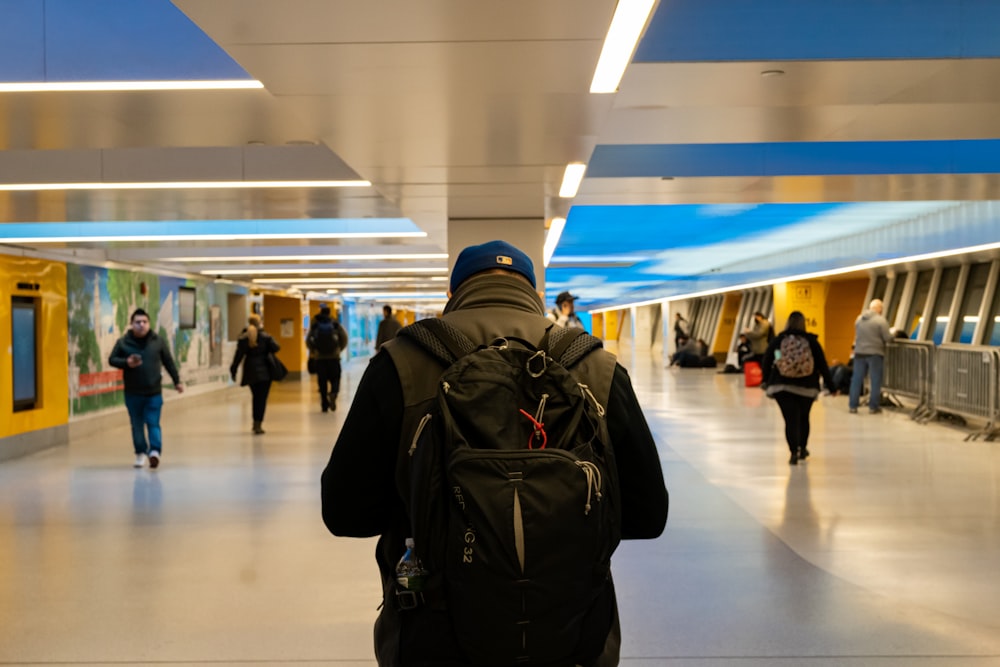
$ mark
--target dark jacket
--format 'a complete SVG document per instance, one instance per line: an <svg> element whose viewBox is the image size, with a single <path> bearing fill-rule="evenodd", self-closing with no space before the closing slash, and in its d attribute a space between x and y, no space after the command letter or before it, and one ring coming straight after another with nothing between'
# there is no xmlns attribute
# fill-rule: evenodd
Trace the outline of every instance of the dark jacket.
<svg viewBox="0 0 1000 667"><path fill-rule="evenodd" d="M356 537L380 536L376 554L383 580L391 579L410 526L395 480L397 460L412 435L414 409L406 410L424 401L427 383L419 378L428 376L432 389L442 369L405 338L398 337L387 343L373 358L365 372L322 479L323 519L332 534ZM653 538L662 534L669 504L658 453L626 372L610 354L600 349L580 362L596 368L605 364L610 380L605 382L603 404L607 406L608 425L617 463L622 509L622 537L626 539ZM485 343L504 335L540 340L550 323L544 316L543 304L528 284L518 278L492 274L470 278L461 285L447 305L443 318L475 341ZM391 603L384 606L376 627L376 644L381 666L465 664L448 658L448 631L420 631L403 621ZM398 659L394 654L400 644L408 657Z"/></svg>
<svg viewBox="0 0 1000 667"><path fill-rule="evenodd" d="M379 324L375 346L376 350L380 349L384 343L394 338L401 328L401 324L396 320L394 316L390 315L382 320Z"/></svg>
<svg viewBox="0 0 1000 667"><path fill-rule="evenodd" d="M815 395L819 393L820 387L820 378L822 378L826 389L833 390L833 381L824 352L815 334L795 329L787 329L775 337L769 345L761 362L763 377L768 384L768 394L771 395L776 392L786 390L790 387L792 392L807 395ZM781 343L789 335L796 335L808 339L813 358L813 373L805 377L791 378L782 375L775 364L775 351L780 349ZM805 392L799 390L810 390Z"/></svg>
<svg viewBox="0 0 1000 667"><path fill-rule="evenodd" d="M231 375L234 381L238 367L243 361L243 371L240 385L244 386L271 381L268 354L277 353L281 348L272 337L262 329L258 330L257 346L252 348L245 328L238 339L236 351L230 369Z"/></svg>
<svg viewBox="0 0 1000 667"><path fill-rule="evenodd" d="M334 359L339 360L341 354L348 344L348 336L347 332L338 320L322 313L320 313L312 318L306 340L307 347L310 352L310 357L316 359ZM317 349L315 337L316 331L321 322L333 322L338 339L338 348L335 352L329 353L322 353Z"/></svg>
<svg viewBox="0 0 1000 667"><path fill-rule="evenodd" d="M124 388L125 393L137 395L152 396L162 393L162 370L165 369L170 376L175 386L181 383L177 368L165 341L151 331L144 338L136 338L130 329L117 341L109 357L109 364L123 370ZM134 368L128 367L127 358L133 354L139 354L142 358L142 364Z"/></svg>

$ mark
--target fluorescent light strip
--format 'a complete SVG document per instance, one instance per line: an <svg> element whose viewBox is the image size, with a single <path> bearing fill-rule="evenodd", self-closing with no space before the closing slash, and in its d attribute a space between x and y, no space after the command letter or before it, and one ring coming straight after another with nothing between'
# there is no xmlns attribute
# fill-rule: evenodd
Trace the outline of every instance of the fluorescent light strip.
<svg viewBox="0 0 1000 667"><path fill-rule="evenodd" d="M545 239L543 253L543 263L545 267L548 267L555 249L557 246L566 223L566 219L561 217L557 217L552 219Z"/></svg>
<svg viewBox="0 0 1000 667"><path fill-rule="evenodd" d="M385 299L424 300L446 300L448 296L443 292L408 293L404 292L390 292L374 293L356 292L354 293L342 293L343 298L380 300Z"/></svg>
<svg viewBox="0 0 1000 667"><path fill-rule="evenodd" d="M373 233L357 232L338 232L324 233L300 232L296 233L224 234L151 234L75 236L51 237L14 237L10 238L0 237L6 243L72 243L95 242L134 242L157 241L187 241L246 240L314 239L365 238L426 238L426 232L377 232Z"/></svg>
<svg viewBox="0 0 1000 667"><path fill-rule="evenodd" d="M893 266L912 262L916 262L1000 249L1000 242L951 250L941 251L860 264L841 268L802 274L726 287L648 300L619 306L596 309L589 312L600 313L655 304L664 304L672 302L769 286L777 284L832 276L861 271Z"/></svg>
<svg viewBox="0 0 1000 667"><path fill-rule="evenodd" d="M0 93L21 92L104 92L127 91L208 90L264 89L263 83L257 80L247 79L243 80L202 80L150 81L98 81L30 82L0 82Z"/></svg>
<svg viewBox="0 0 1000 667"><path fill-rule="evenodd" d="M90 190L158 190L181 189L240 189L263 188L330 188L353 187L371 187L370 180L341 180L265 181L215 181L163 182L87 182L65 183L0 183L0 191L67 191Z"/></svg>
<svg viewBox="0 0 1000 667"><path fill-rule="evenodd" d="M630 62L640 36L656 0L619 0L606 37L590 88L590 93L615 93L626 68Z"/></svg>
<svg viewBox="0 0 1000 667"><path fill-rule="evenodd" d="M260 255L238 256L199 256L158 258L162 261L167 261L193 263L246 261L251 262L295 261L339 261L384 259L382 260L401 259L409 260L416 259L447 259L447 254L437 253L412 253L408 254L350 255ZM393 267L380 269L374 268L329 268L326 272L376 272L383 271L388 272L425 271L430 272L447 271L447 268L427 267L415 269ZM297 272L294 268L286 272ZM279 272L274 269L266 272ZM208 273L211 271L202 271Z"/></svg>
<svg viewBox="0 0 1000 667"><path fill-rule="evenodd" d="M434 272L447 273L448 268L431 268L427 267L413 268L383 269L314 268L292 269L288 268L276 269L261 269L254 268L230 269L211 269L203 270L199 273L206 275L245 275L249 274L264 275L298 274L303 275L343 273L359 273L370 272L374 273L393 272L404 272L408 273L419 272ZM397 255L390 258L397 259L433 259L437 257L417 256L405 256ZM370 256L369 259L387 259L383 256ZM348 259L365 259L365 256L353 256ZM182 257L179 261L184 261Z"/></svg>
<svg viewBox="0 0 1000 667"><path fill-rule="evenodd" d="M407 283L364 283L344 285L336 285L303 283L291 285L288 289L305 291L322 290L328 290L332 289L338 291L345 289L356 290L374 290L397 289L431 289L440 288L440 284L415 282L415 283L405 282Z"/></svg>
<svg viewBox="0 0 1000 667"><path fill-rule="evenodd" d="M314 278L308 279L300 277L294 278L255 278L250 282L257 283L280 284L299 284L307 282L311 284L339 284L362 283L395 282L438 281L444 281L448 278L444 276L398 277L373 277Z"/></svg>
<svg viewBox="0 0 1000 667"><path fill-rule="evenodd" d="M563 198L571 198L575 197L583 178L587 165L583 163L571 163L566 166L561 186L559 192L559 196Z"/></svg>

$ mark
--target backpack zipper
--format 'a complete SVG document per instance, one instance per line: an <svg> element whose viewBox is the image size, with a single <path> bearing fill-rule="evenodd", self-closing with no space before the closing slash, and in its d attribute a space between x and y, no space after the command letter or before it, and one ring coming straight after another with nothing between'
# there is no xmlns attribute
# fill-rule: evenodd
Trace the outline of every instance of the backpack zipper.
<svg viewBox="0 0 1000 667"><path fill-rule="evenodd" d="M602 500L602 478L600 470L594 462L577 460L575 463L585 475L587 479L587 499L585 505L585 515L588 515L592 507L591 502L592 494L598 503Z"/></svg>
<svg viewBox="0 0 1000 667"><path fill-rule="evenodd" d="M604 418L605 414L605 409L597 400L587 385L578 382L578 386L579 386L585 399L589 399L593 404L599 416Z"/></svg>
<svg viewBox="0 0 1000 667"><path fill-rule="evenodd" d="M420 436L423 430L432 417L431 413L426 413L421 419L411 442L411 445L408 451L408 455L412 457L415 451Z"/></svg>

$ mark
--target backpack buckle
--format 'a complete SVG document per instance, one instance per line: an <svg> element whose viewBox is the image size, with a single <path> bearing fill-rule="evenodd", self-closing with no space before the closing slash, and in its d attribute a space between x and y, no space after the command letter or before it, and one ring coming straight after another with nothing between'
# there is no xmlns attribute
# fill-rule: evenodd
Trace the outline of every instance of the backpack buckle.
<svg viewBox="0 0 1000 667"><path fill-rule="evenodd" d="M541 377L547 371L547 356L544 350L539 350L527 360L525 367L530 376L534 378Z"/></svg>
<svg viewBox="0 0 1000 667"><path fill-rule="evenodd" d="M407 590L395 590L397 607L401 610L410 610L415 609L425 602L422 592L411 591Z"/></svg>

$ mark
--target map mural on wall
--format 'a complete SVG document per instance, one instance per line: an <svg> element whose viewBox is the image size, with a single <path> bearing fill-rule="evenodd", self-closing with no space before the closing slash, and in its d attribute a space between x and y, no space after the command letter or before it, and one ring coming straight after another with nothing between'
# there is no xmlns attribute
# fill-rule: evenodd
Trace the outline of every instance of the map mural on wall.
<svg viewBox="0 0 1000 667"><path fill-rule="evenodd" d="M167 341L186 385L226 380L228 375L221 365L211 365L209 312L217 297L215 286L207 282L188 280L151 273L68 264L67 269L69 367L70 371L70 415L80 415L124 404L121 372L106 361L116 342L127 330L131 313L139 306L149 313L152 331ZM182 285L196 288L196 325L194 329L178 329L178 289ZM167 376L163 386L173 386Z"/></svg>

